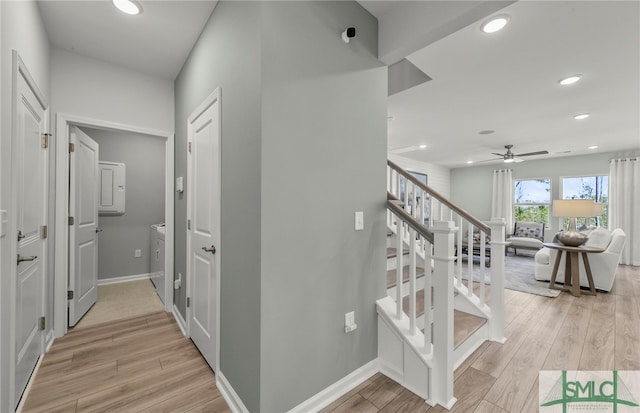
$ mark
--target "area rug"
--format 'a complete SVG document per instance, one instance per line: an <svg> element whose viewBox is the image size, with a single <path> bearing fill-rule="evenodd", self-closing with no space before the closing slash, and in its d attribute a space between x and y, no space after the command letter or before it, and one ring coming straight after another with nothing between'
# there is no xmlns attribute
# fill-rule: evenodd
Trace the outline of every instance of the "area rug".
<svg viewBox="0 0 640 413"><path fill-rule="evenodd" d="M548 281L537 281L534 276L535 261L532 255L513 255L511 254L506 256L505 263L505 288L522 292L549 297L557 297L561 291L548 289ZM479 265L476 261L473 266L474 270L474 280L478 281L480 270ZM466 260L463 260L462 277L467 280L468 266ZM485 283L490 284L490 268L486 268Z"/></svg>

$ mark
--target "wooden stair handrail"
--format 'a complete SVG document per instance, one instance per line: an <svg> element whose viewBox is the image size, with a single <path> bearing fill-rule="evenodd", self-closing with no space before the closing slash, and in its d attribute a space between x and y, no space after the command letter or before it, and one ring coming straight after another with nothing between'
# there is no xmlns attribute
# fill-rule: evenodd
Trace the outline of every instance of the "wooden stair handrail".
<svg viewBox="0 0 640 413"><path fill-rule="evenodd" d="M491 232L491 230L489 226L480 221L468 212L450 201L432 188L420 181L408 172L390 160L387 160L388 166L418 187L427 192L431 196L437 199L441 203L445 205L459 215L487 234Z"/></svg>
<svg viewBox="0 0 640 413"><path fill-rule="evenodd" d="M401 201L396 197L392 194L388 192L387 195L387 207L391 210L412 228L417 231L420 235L426 239L432 244L434 243L434 234L426 227L407 212L404 209Z"/></svg>

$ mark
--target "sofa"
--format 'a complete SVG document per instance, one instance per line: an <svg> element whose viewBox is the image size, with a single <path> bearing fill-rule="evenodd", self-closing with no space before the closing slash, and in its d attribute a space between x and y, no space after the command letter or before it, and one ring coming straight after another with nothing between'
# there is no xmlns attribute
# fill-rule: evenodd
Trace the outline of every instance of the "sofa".
<svg viewBox="0 0 640 413"><path fill-rule="evenodd" d="M599 228L590 232L585 245L600 248L605 248L605 251L601 253L592 253L588 254L588 258L594 282L595 288L602 291L610 291L613 285L617 269L626 239L626 235L621 229L617 229L610 231L604 228ZM535 254L535 279L542 281L549 281L551 277L553 268L558 251L544 247ZM580 286L589 287L582 257L582 253L579 256L579 266ZM562 283L564 282L565 262L566 254L563 254L558 270L556 281Z"/></svg>
<svg viewBox="0 0 640 413"><path fill-rule="evenodd" d="M506 242L508 242L507 249L510 248L514 250L514 254L517 255L517 249L525 250L538 251L543 247L544 235L544 224L535 222L516 222L514 226L514 232L506 238Z"/></svg>

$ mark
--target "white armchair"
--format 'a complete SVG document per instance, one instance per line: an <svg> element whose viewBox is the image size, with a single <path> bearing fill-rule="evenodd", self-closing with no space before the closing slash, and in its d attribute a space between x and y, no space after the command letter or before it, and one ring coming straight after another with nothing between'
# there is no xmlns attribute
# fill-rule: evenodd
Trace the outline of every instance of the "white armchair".
<svg viewBox="0 0 640 413"><path fill-rule="evenodd" d="M617 269L626 238L626 234L620 229L616 229L610 233L607 229L600 228L591 232L585 245L596 247L605 248L605 251L601 253L593 253L588 255L589 262L596 290L610 291L613 285ZM536 280L546 281L550 280L553 268L558 251L544 247L535 254L535 276ZM585 287L589 286L583 261L581 254L579 257L579 265L580 285ZM564 253L560 263L556 280L558 282L564 282L565 259L566 255Z"/></svg>

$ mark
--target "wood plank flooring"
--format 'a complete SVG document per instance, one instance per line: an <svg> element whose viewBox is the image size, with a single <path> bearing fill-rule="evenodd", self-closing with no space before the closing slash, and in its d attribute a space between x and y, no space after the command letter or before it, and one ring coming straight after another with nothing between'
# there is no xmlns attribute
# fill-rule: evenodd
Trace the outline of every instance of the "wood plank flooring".
<svg viewBox="0 0 640 413"><path fill-rule="evenodd" d="M45 355L22 409L23 413L40 412L172 412L231 412L216 386L213 373L191 341L183 336L172 316L164 311L122 320L114 321L74 330L62 338L56 340L50 352Z"/></svg>
<svg viewBox="0 0 640 413"><path fill-rule="evenodd" d="M599 293L595 296L582 295L578 298L564 292L555 299L505 289L506 321L506 340L505 344L486 342L455 371L455 396L458 400L450 412L457 413L538 413L538 375L540 370L640 370L640 267L619 266L613 290L608 293ZM432 413L447 412L442 407L429 407L423 400L383 375L376 374L361 385L352 390L323 410L322 413L397 413L401 412Z"/></svg>
<svg viewBox="0 0 640 413"><path fill-rule="evenodd" d="M554 299L510 290L505 291L507 341L503 344L486 342L455 371L455 396L459 399L451 411L469 413L533 413L538 411L538 375L540 370L574 369L587 370L640 369L640 267L619 266L614 290L608 293L576 297L564 292ZM191 342L183 337L171 316L162 312L108 323L75 331L56 341L52 349L44 358L22 412L87 412L92 411L179 412L230 412L216 387L213 374ZM400 413L438 413L447 411L440 407L430 407L421 399L384 375L376 374L321 411L325 413Z"/></svg>

